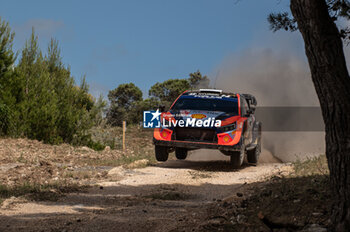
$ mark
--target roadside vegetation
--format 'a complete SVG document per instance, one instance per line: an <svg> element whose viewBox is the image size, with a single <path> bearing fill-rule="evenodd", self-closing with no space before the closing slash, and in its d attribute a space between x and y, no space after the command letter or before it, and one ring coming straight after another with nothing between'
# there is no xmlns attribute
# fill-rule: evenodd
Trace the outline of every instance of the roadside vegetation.
<svg viewBox="0 0 350 232"><path fill-rule="evenodd" d="M67 143L76 146L87 146L95 150L103 150L107 145L112 149L119 149L122 141L108 133L119 132L122 121L126 121L128 125L141 125L144 110L156 110L161 104L168 108L172 101L182 92L191 88L208 87L209 79L198 71L190 74L188 78L167 80L162 83L156 83L150 89L148 98L143 98L141 89L132 83L121 84L116 88L108 92L108 105L102 96L96 99L89 92L89 87L85 80L85 76L82 76L80 84L76 83L70 71L70 66L63 63L58 41L52 38L44 53L39 47L38 38L33 27L31 37L26 41L22 50L17 52L13 50L13 40L15 36L8 23L0 18L0 137L17 137L34 139L51 144ZM95 136L107 132L103 137Z"/></svg>
<svg viewBox="0 0 350 232"><path fill-rule="evenodd" d="M0 19L0 131L0 135L9 137L25 137L53 144L68 143L76 145L83 145L94 146L94 142L91 139L88 131L102 116L102 110L105 104L101 98L97 100L88 93L88 86L83 76L80 85L76 84L73 76L71 75L69 66L63 64L58 43L56 39L51 39L45 55L40 49L38 43L38 39L33 28L32 35L26 42L23 49L19 53L15 53L12 49L14 34L9 27L8 23Z"/></svg>

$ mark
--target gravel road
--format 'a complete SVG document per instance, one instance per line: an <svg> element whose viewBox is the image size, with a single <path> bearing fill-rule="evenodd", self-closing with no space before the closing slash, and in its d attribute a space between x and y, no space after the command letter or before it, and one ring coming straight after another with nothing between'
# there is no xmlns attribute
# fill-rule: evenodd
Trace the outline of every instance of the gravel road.
<svg viewBox="0 0 350 232"><path fill-rule="evenodd" d="M259 181L269 176L288 170L289 166L263 154L262 161L269 161L255 166L244 165L240 170L233 170L227 161L210 161L203 159L198 162L198 154L192 154L189 160L183 161L172 160L144 168L136 169L126 169L122 167L117 167L109 170L106 179L100 181L85 192L69 194L55 202L30 202L17 199L7 200L6 206L0 210L0 231L123 231L177 231L185 224L192 224L194 229L196 224L200 224L202 219L206 218L206 206L236 194L244 184Z"/></svg>

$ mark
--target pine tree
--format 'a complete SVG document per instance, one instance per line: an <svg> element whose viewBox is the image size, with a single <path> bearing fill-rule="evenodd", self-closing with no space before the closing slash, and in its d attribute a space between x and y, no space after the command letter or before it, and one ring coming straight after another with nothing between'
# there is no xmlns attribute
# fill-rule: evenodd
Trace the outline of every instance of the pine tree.
<svg viewBox="0 0 350 232"><path fill-rule="evenodd" d="M62 140L57 134L56 126L59 110L57 106L58 98L54 88L54 84L50 77L49 68L38 46L38 38L35 34L34 29L33 29L31 37L26 43L18 66L18 70L25 80L25 94L24 101L20 103L20 119L22 122L20 130L27 137L53 143L61 142Z"/></svg>
<svg viewBox="0 0 350 232"><path fill-rule="evenodd" d="M17 81L13 79L15 76L13 70L14 64L16 57L12 49L14 34L11 30L7 22L3 21L0 17L0 134L8 134L10 131L13 118L12 114L11 105L16 102L16 98L12 97L12 89L20 87L20 84L15 82ZM17 90L13 91L17 93Z"/></svg>
<svg viewBox="0 0 350 232"><path fill-rule="evenodd" d="M12 50L13 41L14 37L14 33L11 30L7 22L3 21L0 16L0 79L3 79L7 75L13 71L13 65L15 61L15 55Z"/></svg>

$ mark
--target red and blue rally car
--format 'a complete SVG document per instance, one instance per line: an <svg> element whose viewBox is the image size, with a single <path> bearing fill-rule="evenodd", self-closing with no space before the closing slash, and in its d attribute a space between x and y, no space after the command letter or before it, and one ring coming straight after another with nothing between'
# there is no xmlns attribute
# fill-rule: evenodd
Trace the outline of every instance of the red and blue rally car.
<svg viewBox="0 0 350 232"><path fill-rule="evenodd" d="M168 111L161 114L161 127L154 130L153 140L155 147L155 153L157 161L166 161L170 152L175 151L175 155L177 159L186 159L188 151L202 148L209 149L218 149L224 154L230 156L230 162L236 168L241 166L246 155L248 163L257 164L261 149L261 123L255 119L254 113L257 102L254 96L247 94L224 93L222 90L210 89L201 89L194 91L186 91L177 98Z"/></svg>

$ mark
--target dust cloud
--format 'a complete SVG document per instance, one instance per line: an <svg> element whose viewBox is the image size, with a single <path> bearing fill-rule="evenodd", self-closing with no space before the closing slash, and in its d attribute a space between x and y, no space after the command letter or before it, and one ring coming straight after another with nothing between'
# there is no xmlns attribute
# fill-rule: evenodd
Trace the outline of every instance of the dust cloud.
<svg viewBox="0 0 350 232"><path fill-rule="evenodd" d="M275 52L273 49L251 49L227 58L219 68L220 71L216 81L216 88L236 92L253 94L257 99L259 107L265 107L312 106L319 106L319 102L312 83L308 66L305 59L285 50ZM262 160L267 159L272 155L285 162L293 161L297 159L302 159L324 153L324 132L320 131L295 131L297 132L265 131L263 130L263 135L262 139L263 151L261 157Z"/></svg>
<svg viewBox="0 0 350 232"><path fill-rule="evenodd" d="M312 82L309 69L305 55L299 52L305 52L300 45L300 40L296 47L295 37L289 40L285 38L284 42L268 39L269 45L254 44L248 48L235 54L228 55L219 66L214 70L211 76L211 82L217 89L221 89L228 92L249 93L254 95L258 102L258 107L298 107L311 106L316 107L320 105ZM260 158L260 162L275 162L276 158L284 162L289 162L314 156L325 153L325 134L323 130L315 131L264 131L264 122L263 122L262 149L262 153ZM226 159L225 155L220 155L213 151L199 150L191 153L191 159L199 160L208 159ZM295 51L298 49L299 54Z"/></svg>

